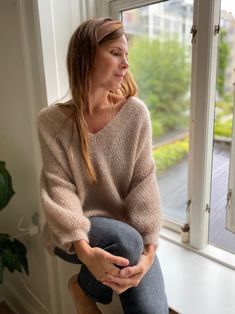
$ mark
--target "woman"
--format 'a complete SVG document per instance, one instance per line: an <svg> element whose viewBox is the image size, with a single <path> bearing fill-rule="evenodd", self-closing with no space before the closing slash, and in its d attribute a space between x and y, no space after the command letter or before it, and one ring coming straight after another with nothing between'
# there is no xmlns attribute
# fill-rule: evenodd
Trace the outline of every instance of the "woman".
<svg viewBox="0 0 235 314"><path fill-rule="evenodd" d="M119 294L124 313L143 314L164 314L168 312L163 279L156 254L161 218L159 195L155 174L154 162L151 156L151 129L149 113L145 105L136 96L136 86L128 70L128 46L122 22L107 19L92 19L81 24L70 39L67 57L67 65L71 95L71 100L64 104L52 105L42 110L38 117L38 126L43 162L41 177L41 197L46 219L43 235L44 243L50 251L68 262L81 264L81 269L78 275L71 278L69 282L69 288L74 299L77 311L81 314L101 313L95 302L106 304L111 303L113 290Z"/></svg>

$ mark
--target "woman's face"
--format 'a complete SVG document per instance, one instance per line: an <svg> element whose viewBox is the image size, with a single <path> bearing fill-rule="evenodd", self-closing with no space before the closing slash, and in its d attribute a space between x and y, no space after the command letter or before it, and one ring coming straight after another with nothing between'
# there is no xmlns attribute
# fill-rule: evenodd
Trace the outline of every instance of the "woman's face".
<svg viewBox="0 0 235 314"><path fill-rule="evenodd" d="M105 43L98 47L94 67L94 73L92 78L92 82L93 86L98 88L102 88L106 90L114 90L119 88L124 77L128 69L128 63L127 59L128 53L128 46L126 38L124 34L123 36L112 41L105 42Z"/></svg>

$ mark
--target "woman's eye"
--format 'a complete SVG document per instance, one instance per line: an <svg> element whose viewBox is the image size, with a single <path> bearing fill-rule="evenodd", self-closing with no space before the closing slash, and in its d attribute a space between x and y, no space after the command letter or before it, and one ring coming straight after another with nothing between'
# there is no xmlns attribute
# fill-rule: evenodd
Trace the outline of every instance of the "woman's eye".
<svg viewBox="0 0 235 314"><path fill-rule="evenodd" d="M121 54L117 51L111 51L111 54L114 56L119 56Z"/></svg>

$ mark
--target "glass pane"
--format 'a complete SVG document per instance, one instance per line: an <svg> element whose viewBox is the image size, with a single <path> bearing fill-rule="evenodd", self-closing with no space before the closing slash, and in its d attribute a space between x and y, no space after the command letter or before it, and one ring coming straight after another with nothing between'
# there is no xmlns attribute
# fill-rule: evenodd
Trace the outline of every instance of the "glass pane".
<svg viewBox="0 0 235 314"><path fill-rule="evenodd" d="M139 96L146 104L150 110L153 130L153 155L157 165L157 174L165 216L183 223L186 221L187 186L188 162L188 146L190 95L191 45L191 38L190 31L192 24L193 1L185 0L173 0L168 2L153 4L122 12L122 17L129 41L129 58L130 68L137 82L139 89Z"/></svg>
<svg viewBox="0 0 235 314"><path fill-rule="evenodd" d="M215 112L214 135L213 161L212 180L211 206L209 236L209 242L214 245L229 251L235 252L235 235L227 230L225 229L226 221L226 211L227 195L229 172L229 168L231 145L233 110L233 101L234 89L233 84L235 81L235 74L234 70L235 66L235 5L233 1L221 0L221 11L220 24L221 28L219 36L219 41L217 67L216 95Z"/></svg>

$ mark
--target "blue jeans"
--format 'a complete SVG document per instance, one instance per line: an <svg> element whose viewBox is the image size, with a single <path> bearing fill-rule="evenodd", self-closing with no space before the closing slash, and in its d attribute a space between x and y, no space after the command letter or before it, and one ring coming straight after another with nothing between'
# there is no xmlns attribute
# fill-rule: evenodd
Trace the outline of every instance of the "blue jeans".
<svg viewBox="0 0 235 314"><path fill-rule="evenodd" d="M114 255L123 257L129 259L129 265L133 265L137 264L144 248L142 237L136 230L127 224L113 219L101 217L90 217L91 227L88 235L91 247L99 247ZM157 256L155 256L154 262L137 287L130 288L119 295L123 310L125 314L168 314L168 307L163 277ZM77 278L80 286L89 297L96 302L99 302L103 304L109 304L112 300L112 296L113 292L111 288L102 284L92 275L83 263ZM77 264L81 264L76 254L68 254L59 248L55 248L55 254L64 260L71 263Z"/></svg>

